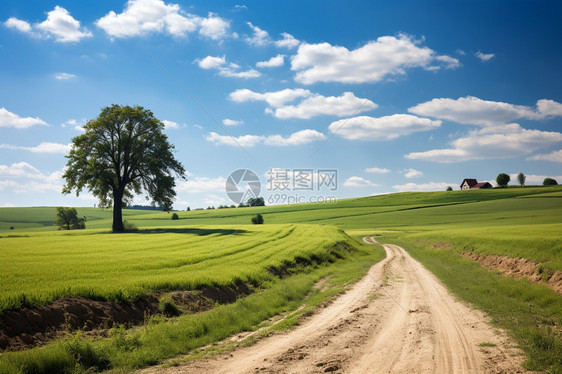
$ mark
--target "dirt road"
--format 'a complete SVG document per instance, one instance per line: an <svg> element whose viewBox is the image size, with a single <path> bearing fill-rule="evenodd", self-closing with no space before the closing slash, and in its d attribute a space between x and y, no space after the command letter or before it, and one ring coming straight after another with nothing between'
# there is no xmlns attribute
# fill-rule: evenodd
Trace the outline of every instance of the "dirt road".
<svg viewBox="0 0 562 374"><path fill-rule="evenodd" d="M322 373L326 372L349 373L514 373L523 372L520 365L523 358L520 353L503 333L490 326L485 315L457 301L435 277L403 249L387 243L384 247L387 253L386 259L373 266L367 275L351 289L291 331L264 338L254 345L214 358L195 361L162 370L154 368L150 371L170 374L183 373ZM374 245L375 240L369 237L363 240Z"/></svg>

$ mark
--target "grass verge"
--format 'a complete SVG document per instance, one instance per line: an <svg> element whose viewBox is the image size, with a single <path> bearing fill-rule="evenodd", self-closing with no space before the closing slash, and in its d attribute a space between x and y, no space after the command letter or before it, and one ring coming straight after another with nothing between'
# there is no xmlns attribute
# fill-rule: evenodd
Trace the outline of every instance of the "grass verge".
<svg viewBox="0 0 562 374"><path fill-rule="evenodd" d="M493 323L509 332L528 356L523 366L530 370L545 370L552 373L562 373L562 365L562 297L543 285L531 283L525 279L513 279L481 267L476 261L462 257L453 249L433 249L421 244L393 238L392 243L403 247L433 273L454 293L463 300L486 312L491 318Z"/></svg>
<svg viewBox="0 0 562 374"><path fill-rule="evenodd" d="M123 371L158 364L171 357L188 353L193 350L222 340L237 333L256 330L262 322L278 314L294 311L304 304L301 313L297 313L291 318L275 326L275 329L289 326L297 322L299 315L309 313L313 308L342 290L349 285L362 277L371 265L385 257L382 248L349 241L353 246L340 249L340 257L337 261L303 267L290 277L272 280L263 285L264 290L240 299L232 304L215 306L212 310L194 315L187 315L168 320L159 316L148 320L143 327L128 331L121 328L111 329L109 338L94 340L82 337L80 332L65 339L43 347L20 352L0 354L0 374L13 373L75 373L110 370ZM314 285L320 280L328 277L327 286L320 289L314 289Z"/></svg>

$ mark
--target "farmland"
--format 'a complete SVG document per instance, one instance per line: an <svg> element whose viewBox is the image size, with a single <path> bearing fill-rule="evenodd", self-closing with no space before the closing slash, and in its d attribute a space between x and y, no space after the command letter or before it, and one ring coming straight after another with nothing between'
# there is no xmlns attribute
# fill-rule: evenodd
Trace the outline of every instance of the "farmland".
<svg viewBox="0 0 562 374"><path fill-rule="evenodd" d="M380 242L400 244L435 274L459 297L487 313L495 324L507 330L527 354L526 367L536 370L558 370L562 368L562 337L562 298L542 281L532 282L526 279L516 279L485 268L466 254L494 255L528 259L539 265L542 272L550 275L562 270L562 187L529 187L494 190L415 193L404 193L343 200L333 204L315 204L177 212L180 219L172 221L166 212L124 210L124 218L140 227L137 232L110 234L111 211L92 208L78 208L78 215L87 217L87 230L62 232L53 227L55 208L0 208L0 310L16 309L24 306L45 304L59 298L73 296L127 302L149 293L198 289L205 285L226 286L242 283L249 285L254 292L231 305L223 305L193 317L187 315L178 318L186 337L190 335L198 318L211 318L204 326L215 326L214 318L233 318L232 326L211 328L191 339L179 338L165 322L150 332L132 333L140 343L126 353L116 349L105 358L104 368L124 368L141 367L227 337L239 331L255 329L264 320L276 314L290 312L305 304L307 311L346 287L365 273L367 267L384 257L381 248L359 243L362 236L376 236ZM34 353L4 354L0 366L14 369L21 360L32 361L28 355L51 357L60 356L77 364L64 352L48 346ZM313 291L314 283L328 276L332 287L324 292ZM93 341L92 349L108 349L114 339ZM265 225L250 225L250 218L259 212L265 217ZM272 269L289 269L288 276L279 278ZM237 312L249 318L243 323ZM251 303L254 313L244 309Z"/></svg>

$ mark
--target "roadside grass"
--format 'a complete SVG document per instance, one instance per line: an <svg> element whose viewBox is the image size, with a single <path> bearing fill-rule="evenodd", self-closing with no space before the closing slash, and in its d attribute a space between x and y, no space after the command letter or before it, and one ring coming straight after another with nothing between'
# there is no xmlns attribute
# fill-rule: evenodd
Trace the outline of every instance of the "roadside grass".
<svg viewBox="0 0 562 374"><path fill-rule="evenodd" d="M340 259L300 268L298 272L284 279L273 278L262 285L264 290L239 299L235 303L217 306L211 310L193 315L185 315L169 320L158 317L151 318L144 326L128 331L122 328L111 329L109 338L95 340L84 338L78 333L58 342L39 348L0 355L0 373L70 373L109 370L118 372L166 362L165 359L192 352L188 359L202 355L197 349L218 342L243 331L254 331L270 318L281 313L289 313L303 307L284 322L273 326L268 331L287 327L298 323L299 318L344 289L363 276L369 267L384 257L384 251L378 246L369 246L349 240L340 244ZM313 288L320 279L326 279L327 288L322 290ZM238 343L242 345L254 343L255 337Z"/></svg>
<svg viewBox="0 0 562 374"><path fill-rule="evenodd" d="M481 267L476 261L462 257L454 249L434 249L407 238L401 239L394 238L391 242L402 246L415 258L438 277L447 287L461 299L486 312L491 318L493 323L509 332L527 355L525 367L530 370L547 370L553 373L562 372L562 297L543 285L531 283L525 279L513 279Z"/></svg>
<svg viewBox="0 0 562 374"><path fill-rule="evenodd" d="M427 233L410 234L405 238L432 243L447 242L454 246L454 249L460 252L471 252L483 255L499 255L520 258L525 258L544 265L545 269L558 270L562 271L562 223L542 224L522 224L510 226L493 226L493 222L488 222L489 225L483 225L479 227L452 230L434 231Z"/></svg>

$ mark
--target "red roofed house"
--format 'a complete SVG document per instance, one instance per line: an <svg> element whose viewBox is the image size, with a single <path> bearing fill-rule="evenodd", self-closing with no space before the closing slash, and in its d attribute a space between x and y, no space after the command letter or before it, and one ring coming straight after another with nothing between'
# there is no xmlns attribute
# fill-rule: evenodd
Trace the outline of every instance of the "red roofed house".
<svg viewBox="0 0 562 374"><path fill-rule="evenodd" d="M464 179L460 186L461 190L478 189L490 189L494 187L488 182L480 182L480 183L475 179Z"/></svg>

